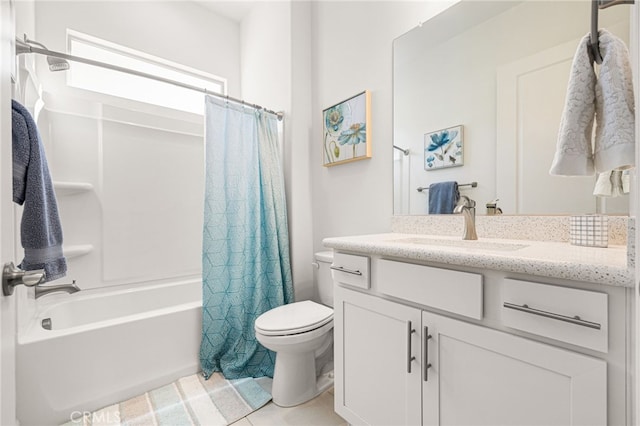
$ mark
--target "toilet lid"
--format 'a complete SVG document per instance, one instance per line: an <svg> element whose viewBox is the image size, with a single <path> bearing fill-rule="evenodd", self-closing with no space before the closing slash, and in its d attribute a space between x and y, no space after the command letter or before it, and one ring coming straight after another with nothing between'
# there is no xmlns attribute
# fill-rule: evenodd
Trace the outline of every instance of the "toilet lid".
<svg viewBox="0 0 640 426"><path fill-rule="evenodd" d="M255 324L255 328L265 335L288 335L301 333L313 330L322 326L333 320L333 309L315 302L307 300L293 303L277 307L264 313L257 318Z"/></svg>

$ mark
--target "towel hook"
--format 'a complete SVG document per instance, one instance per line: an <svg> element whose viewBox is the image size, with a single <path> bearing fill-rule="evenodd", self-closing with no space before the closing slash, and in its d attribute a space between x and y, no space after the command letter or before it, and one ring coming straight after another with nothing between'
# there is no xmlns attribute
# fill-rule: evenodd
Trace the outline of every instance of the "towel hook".
<svg viewBox="0 0 640 426"><path fill-rule="evenodd" d="M591 24L590 43L590 47L591 55L594 61L598 64L602 64L602 57L600 53L599 47L598 24L598 18L599 4L598 0L592 0L591 9Z"/></svg>
<svg viewBox="0 0 640 426"><path fill-rule="evenodd" d="M623 4L634 4L635 0L592 0L591 7L591 20L590 43L590 51L594 60L597 64L601 64L603 60L599 47L598 22L598 15L599 9L605 9L612 6Z"/></svg>

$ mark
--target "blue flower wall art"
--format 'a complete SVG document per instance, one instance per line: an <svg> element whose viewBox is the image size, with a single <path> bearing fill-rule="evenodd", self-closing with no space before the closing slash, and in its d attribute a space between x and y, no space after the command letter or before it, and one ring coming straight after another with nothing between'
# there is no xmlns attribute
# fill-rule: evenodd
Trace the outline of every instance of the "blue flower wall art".
<svg viewBox="0 0 640 426"><path fill-rule="evenodd" d="M328 166L364 159L371 157L370 123L370 94L367 90L340 103L323 110L323 150L323 165Z"/></svg>
<svg viewBox="0 0 640 426"><path fill-rule="evenodd" d="M425 170L432 170L449 167L463 166L463 125L452 127L425 134Z"/></svg>

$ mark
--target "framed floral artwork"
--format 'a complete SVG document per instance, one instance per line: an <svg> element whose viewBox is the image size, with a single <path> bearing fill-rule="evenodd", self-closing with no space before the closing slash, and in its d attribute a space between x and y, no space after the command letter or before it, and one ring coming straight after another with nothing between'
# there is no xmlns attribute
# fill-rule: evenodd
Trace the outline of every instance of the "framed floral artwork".
<svg viewBox="0 0 640 426"><path fill-rule="evenodd" d="M330 166L371 158L370 117L370 91L365 91L323 110L323 166Z"/></svg>
<svg viewBox="0 0 640 426"><path fill-rule="evenodd" d="M424 135L424 154L424 164L425 170L434 170L442 168L461 166L463 165L463 125L448 128L428 133Z"/></svg>

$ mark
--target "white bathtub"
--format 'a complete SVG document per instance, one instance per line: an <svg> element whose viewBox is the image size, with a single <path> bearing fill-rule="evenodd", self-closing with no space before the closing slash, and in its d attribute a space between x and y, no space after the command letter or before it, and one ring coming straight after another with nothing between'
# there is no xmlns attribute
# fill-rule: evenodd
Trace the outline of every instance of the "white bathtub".
<svg viewBox="0 0 640 426"><path fill-rule="evenodd" d="M24 332L18 336L17 355L17 384L18 418L22 426L57 425L79 417L78 413L89 412L134 396L171 382L180 377L199 371L199 350L201 331L201 282L195 281L121 288L107 292L80 292L68 297L60 296L45 296L40 310ZM48 317L51 321L51 330L43 329L42 324Z"/></svg>

